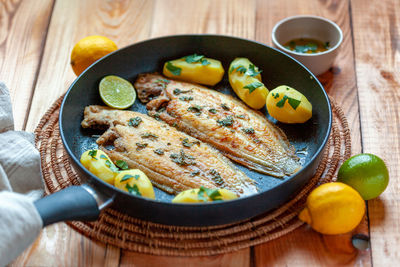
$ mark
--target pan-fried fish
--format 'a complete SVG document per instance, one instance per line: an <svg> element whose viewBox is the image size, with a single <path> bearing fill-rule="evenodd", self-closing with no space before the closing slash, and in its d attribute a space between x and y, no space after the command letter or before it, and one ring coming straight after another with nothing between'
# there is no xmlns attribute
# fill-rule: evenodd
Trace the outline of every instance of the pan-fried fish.
<svg viewBox="0 0 400 267"><path fill-rule="evenodd" d="M219 152L210 146L184 133L179 131L163 122L158 121L144 114L131 111L114 110L103 106L87 106L84 112L84 119L81 124L83 128L105 126L109 127L107 131L96 140L99 146L113 161L122 160L128 163L129 168L137 168L145 172L155 186L171 194L176 194L185 190L202 186L209 188L226 188L240 195L248 195L257 192L255 182L238 169L225 157ZM113 150L106 149L106 145L115 145Z"/></svg>
<svg viewBox="0 0 400 267"><path fill-rule="evenodd" d="M217 148L233 160L259 172L277 177L281 177L295 173L301 168L293 146L288 141L285 134L262 114L248 107L237 99L214 90L211 90L199 85L167 79L159 74L140 74L135 84L140 100L145 103L150 115L162 120L182 131Z"/></svg>

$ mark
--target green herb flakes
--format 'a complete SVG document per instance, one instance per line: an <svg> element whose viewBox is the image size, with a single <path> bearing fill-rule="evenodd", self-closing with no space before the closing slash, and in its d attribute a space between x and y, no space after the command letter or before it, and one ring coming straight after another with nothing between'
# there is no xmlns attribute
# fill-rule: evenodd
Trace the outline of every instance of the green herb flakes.
<svg viewBox="0 0 400 267"><path fill-rule="evenodd" d="M126 188L128 191L130 193L134 195L141 196L141 194L137 185L135 184L132 186L131 186L128 184L126 184Z"/></svg>
<svg viewBox="0 0 400 267"><path fill-rule="evenodd" d="M275 96L273 94L274 98L274 99L279 98L279 93L276 93Z"/></svg>
<svg viewBox="0 0 400 267"><path fill-rule="evenodd" d="M117 160L116 163L116 164L119 168L123 170L127 170L129 168L127 163L125 161L121 160Z"/></svg>
<svg viewBox="0 0 400 267"><path fill-rule="evenodd" d="M146 143L136 143L136 150L139 151L147 147L149 145Z"/></svg>
<svg viewBox="0 0 400 267"><path fill-rule="evenodd" d="M178 100L185 101L190 101L194 99L192 96L183 96L178 98L180 99Z"/></svg>
<svg viewBox="0 0 400 267"><path fill-rule="evenodd" d="M250 63L249 68L246 72L245 74L249 76L254 77L258 75L263 71L259 70L261 71L258 71L258 68L254 66L256 65L251 64Z"/></svg>
<svg viewBox="0 0 400 267"><path fill-rule="evenodd" d="M221 120L217 120L217 123L221 126L227 126L225 127L232 126L234 122L234 121L232 116L227 116L227 117Z"/></svg>
<svg viewBox="0 0 400 267"><path fill-rule="evenodd" d="M208 110L210 113L215 114L217 113L217 110L213 108L212 108Z"/></svg>
<svg viewBox="0 0 400 267"><path fill-rule="evenodd" d="M149 139L153 141L158 139L158 136L152 133L148 132L141 135L142 140L143 139Z"/></svg>
<svg viewBox="0 0 400 267"><path fill-rule="evenodd" d="M205 55L200 55L195 54L187 56L184 58L187 63L201 63L203 65L207 65L212 64L203 56Z"/></svg>
<svg viewBox="0 0 400 267"><path fill-rule="evenodd" d="M212 200L213 201L220 201L222 200L222 196L218 189L209 189L202 186L201 186L198 193L198 199L203 201L206 202L208 201L208 198Z"/></svg>
<svg viewBox="0 0 400 267"><path fill-rule="evenodd" d="M173 90L173 94L175 95L179 95L180 94L192 92L191 88L190 90L182 90L178 88L176 88Z"/></svg>
<svg viewBox="0 0 400 267"><path fill-rule="evenodd" d="M173 75L178 76L182 73L181 72L182 69L173 65L169 60L166 65L166 67Z"/></svg>
<svg viewBox="0 0 400 267"><path fill-rule="evenodd" d="M201 112L203 108L202 107L198 105L193 105L195 106L190 106L187 110L192 112L196 114L195 115L199 116L200 114L201 116Z"/></svg>
<svg viewBox="0 0 400 267"><path fill-rule="evenodd" d="M228 111L231 109L224 103L222 105L221 103L221 107L225 110Z"/></svg>
<svg viewBox="0 0 400 267"><path fill-rule="evenodd" d="M178 165L183 166L194 165L197 163L193 160L195 160L195 157L185 154L185 152L181 149L179 154L177 154L175 153L170 155L171 160L177 164Z"/></svg>
<svg viewBox="0 0 400 267"><path fill-rule="evenodd" d="M139 125L142 121L143 120L139 117L133 117L135 118L130 118L128 124L128 126L136 127L140 126Z"/></svg>
<svg viewBox="0 0 400 267"><path fill-rule="evenodd" d="M254 134L255 132L256 131L252 128L243 128L241 129L244 133L249 134Z"/></svg>
<svg viewBox="0 0 400 267"><path fill-rule="evenodd" d="M245 119L245 115L241 114L242 115L237 115L235 116L236 118Z"/></svg>
<svg viewBox="0 0 400 267"><path fill-rule="evenodd" d="M220 186L224 183L224 181L220 175L215 169L211 169L210 172L211 178L215 183L216 184Z"/></svg>
<svg viewBox="0 0 400 267"><path fill-rule="evenodd" d="M301 101L284 95L282 99L276 103L276 106L280 108L282 108L284 105L287 99L289 104L295 111L299 105L300 105Z"/></svg>
<svg viewBox="0 0 400 267"><path fill-rule="evenodd" d="M184 140L183 138L182 144L184 147L188 147L189 148L193 146L195 144L200 145L200 142L196 140L197 141L189 142L189 140L190 139L186 138Z"/></svg>
<svg viewBox="0 0 400 267"><path fill-rule="evenodd" d="M155 149L154 152L155 153L159 155L164 155L164 150L162 149Z"/></svg>
<svg viewBox="0 0 400 267"><path fill-rule="evenodd" d="M263 83L256 81L258 82L254 82L247 85L242 88L248 89L251 94L255 89L256 89L264 85L263 84Z"/></svg>
<svg viewBox="0 0 400 267"><path fill-rule="evenodd" d="M105 155L101 154L103 155L100 155L100 159L108 160L108 159Z"/></svg>
<svg viewBox="0 0 400 267"><path fill-rule="evenodd" d="M129 180L129 179L134 177L134 176L129 174L125 174L120 181L121 182L123 182Z"/></svg>
<svg viewBox="0 0 400 267"><path fill-rule="evenodd" d="M88 155L92 157L92 158L98 160L96 159L97 151L98 150L90 150L88 153Z"/></svg>
<svg viewBox="0 0 400 267"><path fill-rule="evenodd" d="M242 74L246 72L248 70L242 65L235 65L231 67L229 71L230 75L236 68L236 72L240 73Z"/></svg>
<svg viewBox="0 0 400 267"><path fill-rule="evenodd" d="M191 172L190 176L192 177L196 176L200 174L200 170L194 170L196 171Z"/></svg>

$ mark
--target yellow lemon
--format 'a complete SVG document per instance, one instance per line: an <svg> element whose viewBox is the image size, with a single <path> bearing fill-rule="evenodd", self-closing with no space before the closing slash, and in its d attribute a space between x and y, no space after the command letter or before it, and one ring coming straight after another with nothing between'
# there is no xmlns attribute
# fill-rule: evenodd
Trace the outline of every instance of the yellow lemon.
<svg viewBox="0 0 400 267"><path fill-rule="evenodd" d="M331 235L347 233L354 229L359 224L363 217L366 209L364 201L358 192L351 187L343 183L337 182L323 184L313 190L307 198L306 207L299 215L299 219L309 224L312 228L318 232Z"/></svg>
<svg viewBox="0 0 400 267"><path fill-rule="evenodd" d="M108 38L103 36L89 36L79 40L74 47L71 53L71 61L70 63L75 74L79 75L88 67L96 61L106 55L118 49L116 44Z"/></svg>

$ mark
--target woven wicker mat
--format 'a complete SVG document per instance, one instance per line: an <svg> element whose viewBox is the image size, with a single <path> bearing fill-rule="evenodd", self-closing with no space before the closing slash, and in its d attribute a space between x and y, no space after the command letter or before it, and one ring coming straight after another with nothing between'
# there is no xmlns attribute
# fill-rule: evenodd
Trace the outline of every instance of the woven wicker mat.
<svg viewBox="0 0 400 267"><path fill-rule="evenodd" d="M315 175L305 187L291 200L279 208L270 212L249 220L227 225L207 227L181 227L162 225L136 219L109 208L103 211L98 221L94 222L67 222L70 226L84 235L94 240L113 245L123 249L157 255L196 256L212 255L230 252L269 241L284 235L294 230L304 223L298 220L297 215L304 205L308 193L318 184L333 181L339 163L350 156L351 150L350 133L346 119L340 107L331 99L333 114L333 121L331 135L324 155ZM81 181L70 164L68 155L63 147L59 133L58 116L62 97L60 97L46 113L41 120L35 131L36 139L36 145L40 150L43 175L45 181L47 194L55 192L71 185L79 185Z"/></svg>

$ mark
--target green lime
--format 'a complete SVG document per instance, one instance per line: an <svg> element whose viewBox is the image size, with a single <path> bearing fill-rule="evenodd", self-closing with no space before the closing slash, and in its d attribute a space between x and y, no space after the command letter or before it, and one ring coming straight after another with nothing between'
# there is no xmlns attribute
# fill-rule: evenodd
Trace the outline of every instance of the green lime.
<svg viewBox="0 0 400 267"><path fill-rule="evenodd" d="M376 155L364 153L356 155L346 160L340 168L338 174L337 182L342 182L349 185L359 192L365 201L378 197L387 187L389 180L389 175L388 170L383 160Z"/></svg>
<svg viewBox="0 0 400 267"><path fill-rule="evenodd" d="M120 109L125 109L133 105L136 99L136 92L132 84L128 81L120 77L112 75L110 75L103 78L100 82L99 86L99 90L100 96L104 103L109 106L113 108Z"/></svg>

